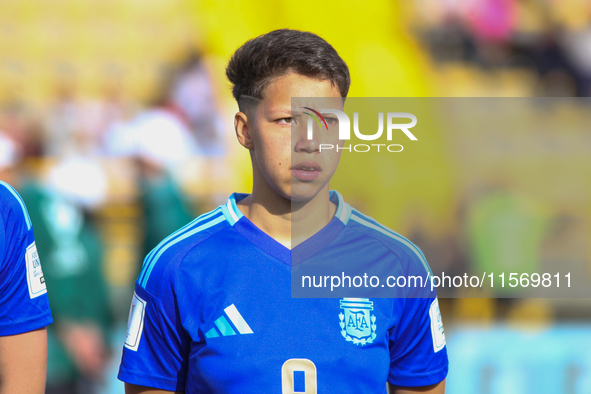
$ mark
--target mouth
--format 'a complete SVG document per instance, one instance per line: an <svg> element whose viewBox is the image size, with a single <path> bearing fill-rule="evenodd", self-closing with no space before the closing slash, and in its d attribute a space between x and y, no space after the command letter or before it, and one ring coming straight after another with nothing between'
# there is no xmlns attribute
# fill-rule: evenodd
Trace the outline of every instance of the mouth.
<svg viewBox="0 0 591 394"><path fill-rule="evenodd" d="M302 181L311 181L317 178L322 170L319 164L311 161L305 161L297 164L291 167L291 171L293 176Z"/></svg>

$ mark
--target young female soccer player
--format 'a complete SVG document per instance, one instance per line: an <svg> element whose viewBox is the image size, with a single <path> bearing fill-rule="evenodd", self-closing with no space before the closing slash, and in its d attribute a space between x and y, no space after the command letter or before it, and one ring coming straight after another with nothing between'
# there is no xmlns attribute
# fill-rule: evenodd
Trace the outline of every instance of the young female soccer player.
<svg viewBox="0 0 591 394"><path fill-rule="evenodd" d="M321 106L324 100L344 100L350 83L348 67L328 43L312 33L283 29L266 34L245 43L232 57L226 71L240 109L234 121L237 139L250 153L253 171L252 194L232 194L224 205L201 216L166 239L147 256L136 284L119 378L125 382L127 393L386 393L388 381L394 393L424 392L443 393L448 361L442 330L436 298L357 299L291 299L291 267L311 255L354 253L375 253L395 265L429 271L421 252L407 240L348 206L337 192L329 191L329 182L339 162L339 152L320 152L319 144L335 137L327 133L308 139L301 117L292 112L292 97L306 97L310 106Z"/></svg>

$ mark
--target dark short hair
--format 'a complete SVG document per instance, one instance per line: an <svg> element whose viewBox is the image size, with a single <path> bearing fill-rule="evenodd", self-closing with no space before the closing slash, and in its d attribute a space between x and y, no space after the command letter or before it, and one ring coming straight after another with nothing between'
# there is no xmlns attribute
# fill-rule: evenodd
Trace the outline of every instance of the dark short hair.
<svg viewBox="0 0 591 394"><path fill-rule="evenodd" d="M274 78L282 76L292 72L305 76L322 80L330 80L332 84L338 88L343 98L347 96L350 84L350 77L348 67L331 45L319 36L309 32L287 29L279 29L257 37L248 41L235 51L226 68L226 76L232 84L232 93L242 110L244 103L241 97L248 96L263 100L265 89Z"/></svg>

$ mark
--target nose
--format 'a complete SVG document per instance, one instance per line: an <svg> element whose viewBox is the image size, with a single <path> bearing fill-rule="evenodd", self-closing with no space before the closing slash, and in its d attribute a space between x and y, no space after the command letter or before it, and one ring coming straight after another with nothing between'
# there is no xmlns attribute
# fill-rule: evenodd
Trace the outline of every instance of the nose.
<svg viewBox="0 0 591 394"><path fill-rule="evenodd" d="M299 127L292 127L292 137L294 145L294 151L300 153L312 153L319 152L321 130L320 130L318 125L313 122L312 118L309 118L305 124Z"/></svg>

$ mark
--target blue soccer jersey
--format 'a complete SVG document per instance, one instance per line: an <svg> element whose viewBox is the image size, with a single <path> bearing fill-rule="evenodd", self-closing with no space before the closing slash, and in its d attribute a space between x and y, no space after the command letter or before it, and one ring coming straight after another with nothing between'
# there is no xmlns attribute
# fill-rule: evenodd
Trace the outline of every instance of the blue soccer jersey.
<svg viewBox="0 0 591 394"><path fill-rule="evenodd" d="M136 284L119 375L119 379L132 384L188 393L330 393L334 392L385 393L387 381L400 386L424 386L438 383L446 377L448 365L445 341L436 298L326 298L320 299L292 298L290 270L298 248L306 248L305 257L334 247L337 254L341 245L354 243L364 254L370 249L380 256L387 254L400 264L417 266L429 270L420 250L407 240L353 209L335 192L331 192L331 199L337 206L336 215L323 229L291 251L260 230L240 212L235 203L247 195L233 194L224 205L198 218L166 239L147 256Z"/></svg>
<svg viewBox="0 0 591 394"><path fill-rule="evenodd" d="M20 196L11 186L4 182L0 181L0 326L0 336L15 335L44 327L52 323L52 318L49 306L46 287L35 243L33 231L28 213Z"/></svg>

